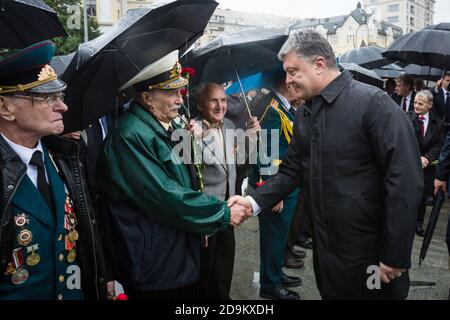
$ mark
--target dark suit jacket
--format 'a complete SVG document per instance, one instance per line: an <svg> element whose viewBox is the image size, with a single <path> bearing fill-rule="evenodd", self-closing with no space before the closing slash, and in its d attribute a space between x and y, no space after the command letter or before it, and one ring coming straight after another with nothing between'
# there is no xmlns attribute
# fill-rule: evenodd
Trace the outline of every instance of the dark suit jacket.
<svg viewBox="0 0 450 320"><path fill-rule="evenodd" d="M432 93L434 97L433 106L433 111L434 109L436 115L438 115L440 119L444 119L445 113L445 99L443 89L439 89L438 93L437 94L435 90L431 90ZM448 110L447 122L450 122L450 110Z"/></svg>
<svg viewBox="0 0 450 320"><path fill-rule="evenodd" d="M410 115L416 135L421 155L429 160L430 164L431 163L439 159L439 155L441 150L444 138L444 122L435 115L430 112L430 117L428 127L424 137L422 137L420 130L420 125L419 116L415 113ZM430 165L424 169L424 193L428 196L432 196L433 185L436 173L436 165Z"/></svg>
<svg viewBox="0 0 450 320"><path fill-rule="evenodd" d="M413 112L414 110L414 103L415 95L417 94L413 90L410 102L408 108L407 112ZM402 103L403 97L398 95L395 93L394 92L391 96L392 99L401 107L402 107Z"/></svg>

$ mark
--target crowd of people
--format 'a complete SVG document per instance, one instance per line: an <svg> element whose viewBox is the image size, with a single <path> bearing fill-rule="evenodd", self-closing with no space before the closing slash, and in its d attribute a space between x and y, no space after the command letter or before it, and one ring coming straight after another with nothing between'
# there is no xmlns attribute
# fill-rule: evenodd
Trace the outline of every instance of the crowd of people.
<svg viewBox="0 0 450 320"><path fill-rule="evenodd" d="M412 246L415 234L422 237L425 212L438 188L445 191L450 174L450 74L446 73L433 89L424 88L424 83L406 75L386 83L386 92L353 79L349 72L340 70L331 46L325 38L315 31L300 31L290 36L279 52L282 67L271 73L269 88L248 93L248 102L242 95L226 96L224 84L206 83L195 88L195 104L189 112L183 109L187 102L180 92L188 83L175 51L145 68L120 89L134 89L135 98L114 115L105 115L81 132L64 132L63 114L68 108L64 102L65 85L48 65L56 49L49 40L34 45L0 61L0 153L1 159L0 300L31 299L116 299L115 282L120 283L129 299L169 300L178 299L229 300L235 257L235 229L256 215L259 220L260 257L260 297L277 300L299 300L299 293L290 289L302 285L302 279L285 274L283 268L302 269L307 252L294 247L298 244L312 250L317 287L323 299L404 299L408 296ZM379 267L381 286L375 290L367 286L368 267ZM248 180L248 190L242 190L243 180ZM179 149L181 135L185 147ZM245 144L236 143L240 136Z"/></svg>

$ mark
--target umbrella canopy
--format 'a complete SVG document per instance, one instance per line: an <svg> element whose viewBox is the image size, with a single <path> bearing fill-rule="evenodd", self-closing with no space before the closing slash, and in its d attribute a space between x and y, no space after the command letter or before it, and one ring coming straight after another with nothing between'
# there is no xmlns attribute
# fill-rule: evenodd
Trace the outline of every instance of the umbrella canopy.
<svg viewBox="0 0 450 320"><path fill-rule="evenodd" d="M372 69L379 68L383 67L392 63L393 62L383 56L382 53L384 50L383 48L376 46L369 46L351 50L346 52L339 58L339 62L346 63L354 63L358 65L367 69Z"/></svg>
<svg viewBox="0 0 450 320"><path fill-rule="evenodd" d="M266 89L270 89L274 83L274 79L279 79L282 74L285 78L285 72L280 61L276 67L268 71L262 73L258 73L245 78L241 80L243 92L247 92L251 90L264 88ZM233 84L226 89L226 94L229 95L239 93L241 93L241 88L238 82L234 82Z"/></svg>
<svg viewBox="0 0 450 320"><path fill-rule="evenodd" d="M443 23L425 28L419 31L409 33L401 37L392 43L382 54L385 57L394 61L399 60L411 64L415 64L443 69L450 69L450 23Z"/></svg>
<svg viewBox="0 0 450 320"><path fill-rule="evenodd" d="M404 69L394 63L380 68L373 69L372 71L373 71L380 77L386 79L394 79L405 73Z"/></svg>
<svg viewBox="0 0 450 320"><path fill-rule="evenodd" d="M39 42L52 38L67 35L60 21L58 20L57 13L42 0L0 0L0 48L24 48L33 44Z"/></svg>
<svg viewBox="0 0 450 320"><path fill-rule="evenodd" d="M414 64L409 64L411 65L407 65L404 69L405 73L412 75L414 77L423 78L421 79L428 80L436 81L442 78L443 70L435 68L431 68L427 66L422 66Z"/></svg>
<svg viewBox="0 0 450 320"><path fill-rule="evenodd" d="M445 195L441 188L436 195L435 202L431 211L430 216L425 233L420 253L419 260L419 267L424 260L432 238L438 219L442 205L444 201Z"/></svg>
<svg viewBox="0 0 450 320"><path fill-rule="evenodd" d="M101 36L87 43L80 45L76 54L66 71L63 78L68 84L68 89L66 93L66 101L70 110L64 114L65 132L83 129L103 115L113 112L118 105L131 97L132 91L128 97L120 95L124 99L119 101L118 89L146 67L174 50L185 50L202 35L206 26L218 3L211 0L179 0L163 4L159 3L147 8L141 8L127 11L124 17L111 29ZM195 16L195 19L185 18Z"/></svg>
<svg viewBox="0 0 450 320"><path fill-rule="evenodd" d="M354 79L364 83L372 85L382 89L384 84L383 81L374 71L363 68L356 64L352 63L339 63L339 64L342 68L347 70L352 73Z"/></svg>
<svg viewBox="0 0 450 320"><path fill-rule="evenodd" d="M287 39L287 35L271 30L255 28L240 31L234 33L222 34L204 46L200 47L189 52L188 57L189 64L197 70L197 76L193 78L196 84L201 83L212 82L221 83L238 80L237 75L242 78L264 71L269 70L279 63L277 55L282 46Z"/></svg>
<svg viewBox="0 0 450 320"><path fill-rule="evenodd" d="M75 52L72 53L67 55L58 56L54 56L51 61L50 64L59 77L62 77L67 68L75 55Z"/></svg>

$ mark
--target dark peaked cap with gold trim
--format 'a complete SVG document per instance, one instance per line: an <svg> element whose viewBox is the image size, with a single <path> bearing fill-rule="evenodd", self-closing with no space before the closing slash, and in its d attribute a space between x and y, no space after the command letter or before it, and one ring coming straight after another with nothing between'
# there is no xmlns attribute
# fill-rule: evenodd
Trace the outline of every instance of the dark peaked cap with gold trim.
<svg viewBox="0 0 450 320"><path fill-rule="evenodd" d="M178 60L178 50L176 50L146 67L118 90L121 91L131 86L138 92L142 92L156 89L163 90L179 89L187 85L189 81L181 76L181 66Z"/></svg>
<svg viewBox="0 0 450 320"><path fill-rule="evenodd" d="M50 41L43 41L28 47L0 61L0 94L19 92L46 93L55 93L64 91L66 87L65 83L57 78L56 74L50 65L50 62L56 50L55 45Z"/></svg>

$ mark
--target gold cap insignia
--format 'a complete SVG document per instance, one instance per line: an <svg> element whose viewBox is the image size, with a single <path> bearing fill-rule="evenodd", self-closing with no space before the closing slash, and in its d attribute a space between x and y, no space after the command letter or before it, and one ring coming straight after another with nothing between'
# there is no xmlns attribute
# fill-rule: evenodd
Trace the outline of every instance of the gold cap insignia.
<svg viewBox="0 0 450 320"><path fill-rule="evenodd" d="M56 73L50 65L45 65L40 72L38 76L38 81L45 81L45 82L54 80L57 78L57 74Z"/></svg>

